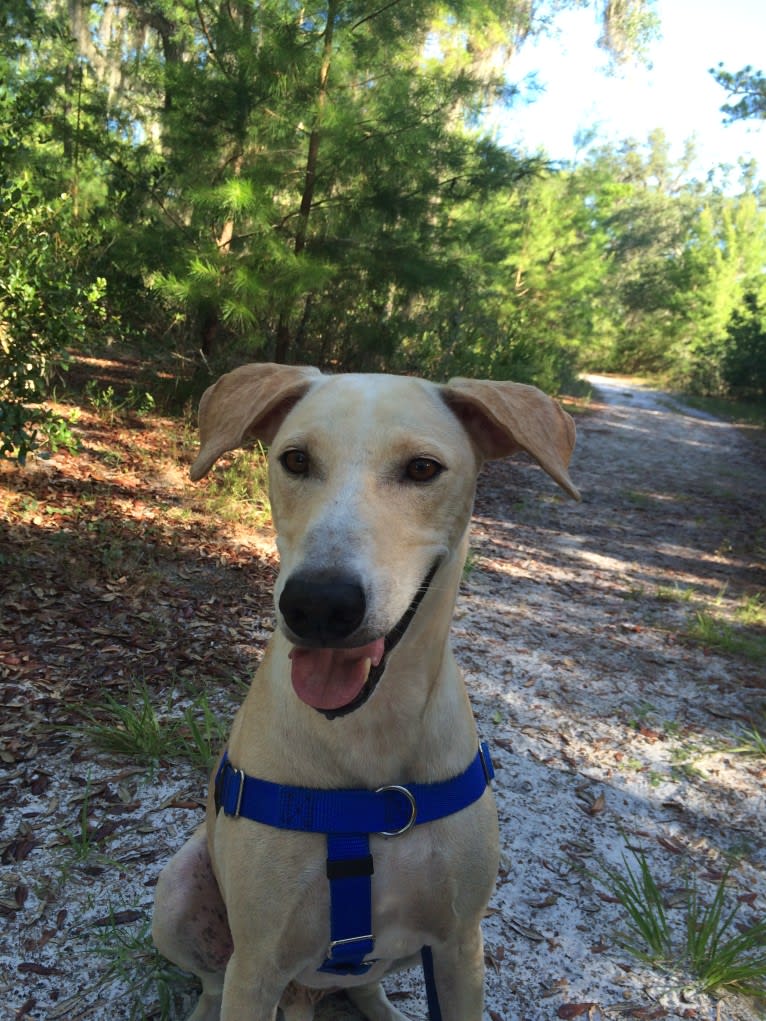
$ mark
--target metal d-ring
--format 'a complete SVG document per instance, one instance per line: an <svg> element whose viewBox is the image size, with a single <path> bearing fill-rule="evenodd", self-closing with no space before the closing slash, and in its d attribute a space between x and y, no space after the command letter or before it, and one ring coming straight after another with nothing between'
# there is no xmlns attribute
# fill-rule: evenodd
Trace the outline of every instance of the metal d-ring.
<svg viewBox="0 0 766 1021"><path fill-rule="evenodd" d="M398 785L388 785L380 787L376 790L376 794L382 793L388 791L394 791L404 795L409 803L410 809L410 817L403 827L395 831L379 831L380 835L387 837L395 837L400 836L406 833L414 826L417 816L417 804L414 796L408 788Z"/></svg>

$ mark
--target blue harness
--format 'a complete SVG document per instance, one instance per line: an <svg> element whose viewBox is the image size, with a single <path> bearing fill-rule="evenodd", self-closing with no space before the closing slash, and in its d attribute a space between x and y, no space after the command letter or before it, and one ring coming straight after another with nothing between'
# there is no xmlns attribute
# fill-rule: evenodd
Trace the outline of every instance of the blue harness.
<svg viewBox="0 0 766 1021"><path fill-rule="evenodd" d="M416 826L452 815L478 800L495 774L487 744L482 742L473 761L463 773L446 781L428 784L386 785L374 791L362 789L325 790L288 786L254 778L233 767L225 752L215 779L215 805L229 817L242 817L277 828L325 834L327 838L326 871L330 886L330 941L327 956L319 971L339 975L364 975L377 960L372 956L375 944L372 923L371 877L375 871L368 838L373 834L397 838ZM430 946L421 951L431 1021L441 1021Z"/></svg>

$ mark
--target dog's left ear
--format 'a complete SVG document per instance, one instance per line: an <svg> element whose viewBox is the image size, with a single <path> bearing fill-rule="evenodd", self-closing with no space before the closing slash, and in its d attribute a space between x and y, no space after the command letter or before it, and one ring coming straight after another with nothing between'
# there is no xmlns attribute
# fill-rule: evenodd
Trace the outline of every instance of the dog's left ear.
<svg viewBox="0 0 766 1021"><path fill-rule="evenodd" d="M201 479L223 453L259 440L267 444L271 442L287 412L301 399L321 373L316 368L280 365L275 363L255 363L241 366L219 378L202 396L199 408L200 451L190 470L192 482Z"/></svg>
<svg viewBox="0 0 766 1021"><path fill-rule="evenodd" d="M444 400L465 427L484 459L502 458L523 449L529 453L552 478L575 499L580 499L580 494L570 479L567 469L575 443L575 427L573 419L551 398L535 387L517 383L455 378L441 388Z"/></svg>

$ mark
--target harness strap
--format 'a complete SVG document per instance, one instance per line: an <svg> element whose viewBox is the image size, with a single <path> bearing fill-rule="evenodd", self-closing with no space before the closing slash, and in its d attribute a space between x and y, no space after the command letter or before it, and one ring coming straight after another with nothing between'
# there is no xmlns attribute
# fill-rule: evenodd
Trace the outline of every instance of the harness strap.
<svg viewBox="0 0 766 1021"><path fill-rule="evenodd" d="M225 752L215 779L215 805L229 816L240 816L278 828L323 833L374 833L389 836L402 835L414 825L430 822L456 813L479 799L495 774L486 742L482 742L475 758L464 772L449 780L428 784L388 785L373 791L362 789L331 790L296 787L253 778L234 768Z"/></svg>
<svg viewBox="0 0 766 1021"><path fill-rule="evenodd" d="M474 759L464 772L446 781L428 784L388 785L373 791L362 789L328 790L296 787L253 778L232 766L225 751L214 784L216 808L231 817L242 817L277 828L322 833L327 836L327 874L330 887L330 941L326 958L319 970L338 975L366 973L375 961L372 919L372 879L374 865L368 841L371 833L395 838L408 832L412 827L452 815L479 799L495 774L487 743L482 742ZM422 956L431 1020L441 1021L430 948L424 946Z"/></svg>
<svg viewBox="0 0 766 1021"><path fill-rule="evenodd" d="M342 835L329 834L328 839L327 873L330 884L330 941L326 959L318 970L338 975L360 975L366 973L375 961L369 957L374 952L374 938L372 930L372 917L371 878L374 871L373 860L369 850L368 834Z"/></svg>

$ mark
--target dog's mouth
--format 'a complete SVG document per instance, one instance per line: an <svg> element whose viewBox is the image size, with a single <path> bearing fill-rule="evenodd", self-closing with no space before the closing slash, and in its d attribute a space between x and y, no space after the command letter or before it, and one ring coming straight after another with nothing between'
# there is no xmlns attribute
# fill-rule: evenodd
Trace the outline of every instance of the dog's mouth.
<svg viewBox="0 0 766 1021"><path fill-rule="evenodd" d="M441 561L437 560L419 586L408 608L394 627L388 634L360 647L343 649L335 648L306 648L295 646L290 653L292 682L295 692L302 701L331 719L347 715L362 706L372 694L384 673L388 656L405 634L429 588Z"/></svg>

